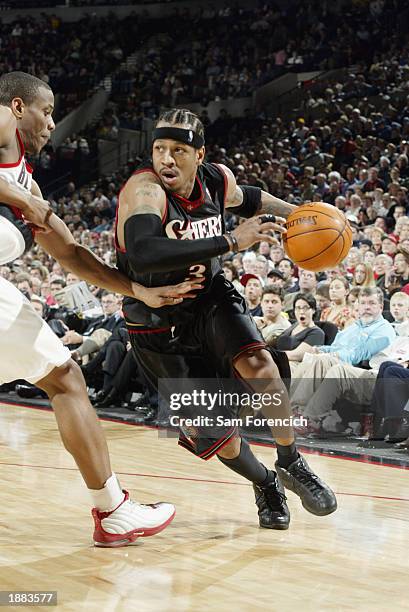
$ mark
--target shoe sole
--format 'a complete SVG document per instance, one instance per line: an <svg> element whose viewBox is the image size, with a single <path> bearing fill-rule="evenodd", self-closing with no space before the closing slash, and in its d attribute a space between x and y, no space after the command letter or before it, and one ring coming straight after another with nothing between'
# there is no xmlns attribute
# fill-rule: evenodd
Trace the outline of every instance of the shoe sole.
<svg viewBox="0 0 409 612"><path fill-rule="evenodd" d="M280 524L272 525L265 525L259 524L260 528L266 529L277 530L286 530L289 528L289 524L285 525L278 525Z"/></svg>
<svg viewBox="0 0 409 612"><path fill-rule="evenodd" d="M280 475L277 477L279 477L283 486L294 493L299 497L303 507L310 513L316 516L326 516L331 514L337 510L337 504L336 499L334 506L321 511L308 507L301 498L299 493L295 489L292 483L285 478Z"/></svg>
<svg viewBox="0 0 409 612"><path fill-rule="evenodd" d="M302 506L310 513L316 516L326 516L331 514L337 510L337 504L333 507L324 511L320 512L314 509L309 508L309 507L302 502Z"/></svg>
<svg viewBox="0 0 409 612"><path fill-rule="evenodd" d="M124 534L125 536L124 538L116 540L99 542L94 540L94 547L112 548L121 547L135 544L135 540L136 540L140 537L150 537L159 533L165 529L173 520L175 516L176 510L165 522L158 526L153 528L149 528L138 530L133 531L128 534Z"/></svg>

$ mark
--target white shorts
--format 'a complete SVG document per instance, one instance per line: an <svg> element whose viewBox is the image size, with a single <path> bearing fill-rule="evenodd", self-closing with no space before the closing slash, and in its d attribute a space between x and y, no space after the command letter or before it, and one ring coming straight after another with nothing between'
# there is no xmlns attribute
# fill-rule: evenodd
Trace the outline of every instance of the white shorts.
<svg viewBox="0 0 409 612"><path fill-rule="evenodd" d="M52 331L45 321L36 313L27 299L14 285L0 277L0 385L19 379L24 379L31 383L35 383L43 378L55 368L61 366L70 359L70 352Z"/></svg>

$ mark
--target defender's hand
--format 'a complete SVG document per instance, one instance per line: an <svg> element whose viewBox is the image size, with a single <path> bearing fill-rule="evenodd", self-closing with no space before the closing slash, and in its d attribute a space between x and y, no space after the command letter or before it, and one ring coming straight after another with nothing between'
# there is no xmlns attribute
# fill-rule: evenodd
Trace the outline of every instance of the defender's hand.
<svg viewBox="0 0 409 612"><path fill-rule="evenodd" d="M141 296L141 286L134 287L134 283L132 285L135 297L143 302L152 308L159 308L168 305L173 305L181 303L184 299L197 297L195 292L203 288L203 287L197 279L189 281L185 281L176 285L152 288L144 288Z"/></svg>
<svg viewBox="0 0 409 612"><path fill-rule="evenodd" d="M53 212L50 207L49 202L39 197L30 194L26 204L22 210L25 220L38 231L48 233L52 229L49 224L49 219Z"/></svg>

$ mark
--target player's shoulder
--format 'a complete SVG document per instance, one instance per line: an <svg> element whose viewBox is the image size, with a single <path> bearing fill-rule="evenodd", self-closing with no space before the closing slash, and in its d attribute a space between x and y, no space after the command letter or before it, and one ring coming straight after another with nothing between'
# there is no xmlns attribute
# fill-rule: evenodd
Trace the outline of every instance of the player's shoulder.
<svg viewBox="0 0 409 612"><path fill-rule="evenodd" d="M7 147L14 138L15 140L15 135L17 124L16 119L13 114L11 108L0 104L0 147Z"/></svg>
<svg viewBox="0 0 409 612"><path fill-rule="evenodd" d="M144 164L135 171L131 176L129 180L133 182L135 185L140 184L146 184L161 185L161 181L155 172L152 166L148 164Z"/></svg>
<svg viewBox="0 0 409 612"><path fill-rule="evenodd" d="M165 194L163 186L159 178L154 171L152 167L148 166L143 166L134 172L128 180L125 185L124 190L127 191L132 190L132 192L143 190L144 191L148 190L154 192L159 192L159 190L163 191Z"/></svg>
<svg viewBox="0 0 409 612"><path fill-rule="evenodd" d="M203 164L203 168L205 173L214 178L217 179L229 182L234 180L234 175L230 169L226 165L219 163L207 163Z"/></svg>
<svg viewBox="0 0 409 612"><path fill-rule="evenodd" d="M138 170L130 177L122 189L120 194L121 208L129 214L133 214L133 212L139 210L141 206L153 206L162 212L165 208L166 204L166 193L158 177L151 168L147 167Z"/></svg>

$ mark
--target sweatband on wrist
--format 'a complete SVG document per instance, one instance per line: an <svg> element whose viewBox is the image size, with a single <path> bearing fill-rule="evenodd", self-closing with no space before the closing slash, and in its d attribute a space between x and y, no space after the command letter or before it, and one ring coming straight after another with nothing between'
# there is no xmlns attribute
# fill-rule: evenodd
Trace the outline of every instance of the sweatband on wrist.
<svg viewBox="0 0 409 612"><path fill-rule="evenodd" d="M232 249L234 253L238 253L239 251L239 247L237 239L232 232L226 232L226 233L231 240L232 242Z"/></svg>
<svg viewBox="0 0 409 612"><path fill-rule="evenodd" d="M239 186L243 194L243 202L238 206L234 207L230 207L227 209L229 213L235 214L241 217L246 218L250 218L258 214L261 207L261 196L262 192L261 188L252 186L244 185Z"/></svg>

